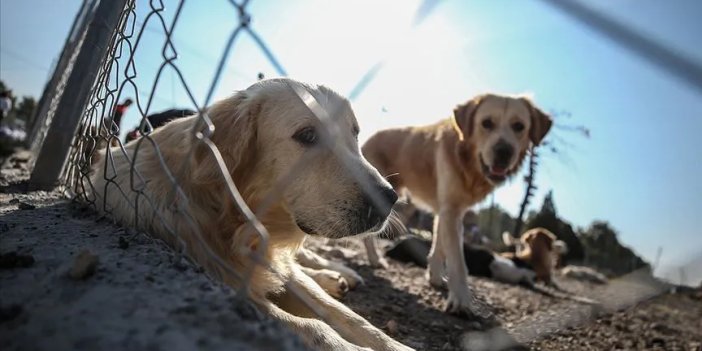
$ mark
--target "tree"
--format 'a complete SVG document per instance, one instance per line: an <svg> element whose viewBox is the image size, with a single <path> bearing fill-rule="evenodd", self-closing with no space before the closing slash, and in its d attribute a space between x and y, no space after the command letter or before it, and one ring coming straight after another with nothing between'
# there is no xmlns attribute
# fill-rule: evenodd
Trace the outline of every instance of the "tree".
<svg viewBox="0 0 702 351"><path fill-rule="evenodd" d="M535 186L534 181L536 170L538 154L535 148L531 148L529 156L529 169L527 174L524 179L526 183L526 188L524 197L520 206L519 212L517 217L515 220L515 225L514 230L512 234L517 236L521 234L522 228L524 223L523 219L525 211L531 200L533 193L536 189L536 184Z"/></svg>
<svg viewBox="0 0 702 351"><path fill-rule="evenodd" d="M621 275L642 268L648 268L649 264L642 259L629 248L621 244L618 239L618 235L615 229L606 221L594 221L587 230L581 233L580 237L587 253L587 264L595 267L611 275Z"/></svg>
<svg viewBox="0 0 702 351"><path fill-rule="evenodd" d="M17 118L25 121L30 122L34 115L36 108L36 100L32 97L28 96L24 96L20 102L16 107L15 111Z"/></svg>
<svg viewBox="0 0 702 351"><path fill-rule="evenodd" d="M478 220L478 226L480 234L488 238L491 242L497 246L501 246L502 240L501 235L504 231L508 231L514 228L515 220L503 209L499 206L492 206L481 209L477 214Z"/></svg>

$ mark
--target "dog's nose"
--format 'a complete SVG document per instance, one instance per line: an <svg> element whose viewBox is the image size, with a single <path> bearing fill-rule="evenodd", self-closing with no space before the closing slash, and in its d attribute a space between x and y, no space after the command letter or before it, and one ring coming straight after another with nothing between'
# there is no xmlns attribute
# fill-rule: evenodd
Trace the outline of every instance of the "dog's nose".
<svg viewBox="0 0 702 351"><path fill-rule="evenodd" d="M494 147L493 152L494 150L494 165L502 168L506 168L509 164L514 153L514 148L508 143L503 141L499 141Z"/></svg>
<svg viewBox="0 0 702 351"><path fill-rule="evenodd" d="M381 221L388 217L394 204L397 202L398 196L394 190L390 187L381 186L377 188L376 194L380 196L368 197L367 202L371 204L371 216L374 221Z"/></svg>

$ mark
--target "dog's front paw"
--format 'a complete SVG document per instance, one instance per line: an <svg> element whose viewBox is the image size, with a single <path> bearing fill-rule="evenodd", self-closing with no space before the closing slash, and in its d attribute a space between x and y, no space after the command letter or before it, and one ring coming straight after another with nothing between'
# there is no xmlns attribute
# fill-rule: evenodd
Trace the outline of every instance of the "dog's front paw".
<svg viewBox="0 0 702 351"><path fill-rule="evenodd" d="M330 270L318 270L312 277L328 294L337 299L343 298L349 290L349 284L345 278L338 272Z"/></svg>
<svg viewBox="0 0 702 351"><path fill-rule="evenodd" d="M445 289L446 287L447 281L443 275L441 274L443 273L438 273L428 268L425 274L425 277L429 282L431 286L437 289Z"/></svg>
<svg viewBox="0 0 702 351"><path fill-rule="evenodd" d="M449 290L448 296L447 303L445 310L448 313L467 317L471 317L475 315L472 308L472 300L470 294L456 294Z"/></svg>
<svg viewBox="0 0 702 351"><path fill-rule="evenodd" d="M365 284L363 279L357 272L352 269L345 266L337 267L338 271L341 275L348 283L349 289L353 289L360 285Z"/></svg>

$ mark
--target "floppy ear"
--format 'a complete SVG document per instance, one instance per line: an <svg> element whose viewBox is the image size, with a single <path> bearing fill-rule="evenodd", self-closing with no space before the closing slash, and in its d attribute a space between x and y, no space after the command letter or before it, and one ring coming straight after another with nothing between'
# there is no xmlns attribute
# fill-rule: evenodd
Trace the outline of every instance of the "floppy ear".
<svg viewBox="0 0 702 351"><path fill-rule="evenodd" d="M483 96L477 96L465 103L457 106L454 110L454 114L452 120L454 128L458 133L461 141L472 135L474 127L474 116L479 106Z"/></svg>
<svg viewBox="0 0 702 351"><path fill-rule="evenodd" d="M215 127L210 139L218 149L224 160L229 173L233 175L240 169L254 160L257 137L257 122L260 109L260 103L242 91L231 97L213 105L207 110L207 114ZM208 183L220 179L220 170L212 151L204 142L195 139L196 149L194 154L193 181L197 183ZM199 124L205 129L204 123Z"/></svg>
<svg viewBox="0 0 702 351"><path fill-rule="evenodd" d="M529 133L530 139L535 146L539 145L552 126L552 120L550 116L537 107L535 105L532 101L526 98L522 98L530 109L531 125Z"/></svg>

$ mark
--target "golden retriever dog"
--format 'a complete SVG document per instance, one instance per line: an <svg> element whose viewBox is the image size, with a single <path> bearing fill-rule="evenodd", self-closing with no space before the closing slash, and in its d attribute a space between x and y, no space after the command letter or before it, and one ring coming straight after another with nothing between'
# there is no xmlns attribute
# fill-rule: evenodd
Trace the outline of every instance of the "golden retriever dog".
<svg viewBox="0 0 702 351"><path fill-rule="evenodd" d="M305 271L313 273L310 267L303 269L295 259L306 235L340 238L381 230L387 223L390 207L398 197L385 180L362 156L357 140L359 129L355 116L348 101L327 87L309 85L288 79L273 79L259 82L209 107L207 113L215 128L209 139L219 150L218 155L208 142L200 141L192 131L205 129L201 117L196 115L172 121L153 132L151 138L158 148L143 137L125 145L126 155L118 148L110 149L111 157L104 157L94 166L91 178L93 192L85 195L96 198L99 207L124 224L135 225L176 247L184 247L188 255L208 272L236 289L246 288L250 297L265 313L287 325L312 347L321 350L412 350L388 336L325 292ZM360 184L364 183L385 199L390 206L374 206ZM331 133L309 107L308 103L325 110L334 127ZM241 210L230 193L227 177L231 177L248 208ZM267 246L257 234L262 226L247 221L252 209L268 234ZM366 178L360 179L347 170L349 166ZM171 175L180 187L175 193ZM259 265L257 257L268 263ZM308 97L303 101L300 90ZM296 168L300 160L307 162Z"/></svg>
<svg viewBox="0 0 702 351"><path fill-rule="evenodd" d="M428 275L432 286L442 286L444 275L448 275L448 298L447 311L455 313L471 313L471 293L466 278L468 274L463 257L463 230L462 218L469 208L485 198L497 186L516 173L531 146L538 145L550 129L552 122L550 117L526 98L486 94L474 98L454 109L452 118L445 119L431 125L383 130L372 136L362 148L362 153L389 181L396 191L408 190L415 202L423 204L436 214L432 247L429 257ZM378 265L376 248L372 240L365 240L371 264Z"/></svg>

